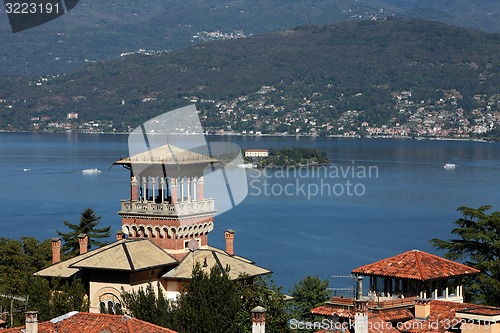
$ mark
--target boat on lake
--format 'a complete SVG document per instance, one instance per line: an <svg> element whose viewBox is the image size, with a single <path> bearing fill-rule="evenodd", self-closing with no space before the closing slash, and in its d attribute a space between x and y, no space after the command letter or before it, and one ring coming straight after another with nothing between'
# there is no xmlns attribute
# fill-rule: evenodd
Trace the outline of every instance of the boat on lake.
<svg viewBox="0 0 500 333"><path fill-rule="evenodd" d="M455 169L456 167L456 165L451 163L447 163L444 165L444 169Z"/></svg>
<svg viewBox="0 0 500 333"><path fill-rule="evenodd" d="M101 173L101 170L100 170L96 168L89 168L91 169L86 169L82 170L82 173L85 174L92 174Z"/></svg>

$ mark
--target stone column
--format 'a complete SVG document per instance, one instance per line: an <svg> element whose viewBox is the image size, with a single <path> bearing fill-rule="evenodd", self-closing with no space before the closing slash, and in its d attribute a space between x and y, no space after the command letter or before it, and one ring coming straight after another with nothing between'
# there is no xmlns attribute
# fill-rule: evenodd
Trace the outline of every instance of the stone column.
<svg viewBox="0 0 500 333"><path fill-rule="evenodd" d="M193 191L192 193L193 197L193 201L197 201L198 182L198 177L193 177Z"/></svg>
<svg viewBox="0 0 500 333"><path fill-rule="evenodd" d="M187 201L189 202L191 201L192 185L192 179L193 178L189 177L187 179Z"/></svg>
<svg viewBox="0 0 500 333"><path fill-rule="evenodd" d="M156 192L155 194L156 186L155 188L156 182L156 177L151 177L152 191L152 201L155 202L156 202L155 197Z"/></svg>
<svg viewBox="0 0 500 333"><path fill-rule="evenodd" d="M197 200L200 201L204 200L204 177L202 176L200 176L197 181Z"/></svg>
<svg viewBox="0 0 500 333"><path fill-rule="evenodd" d="M185 177L182 177L180 181L180 202L183 202L184 200L184 193L185 181Z"/></svg>
<svg viewBox="0 0 500 333"><path fill-rule="evenodd" d="M164 203L165 195L165 178L161 177L160 179L161 187L161 201L162 205Z"/></svg>
<svg viewBox="0 0 500 333"><path fill-rule="evenodd" d="M145 202L147 202L147 181L146 177L143 177L142 180L142 200Z"/></svg>
<svg viewBox="0 0 500 333"><path fill-rule="evenodd" d="M139 197L138 187L139 189L139 183L136 177L132 175L131 180L131 201L138 201Z"/></svg>
<svg viewBox="0 0 500 333"><path fill-rule="evenodd" d="M177 178L171 178L170 181L170 182L171 202L169 203L174 204L177 202L178 192L178 182Z"/></svg>

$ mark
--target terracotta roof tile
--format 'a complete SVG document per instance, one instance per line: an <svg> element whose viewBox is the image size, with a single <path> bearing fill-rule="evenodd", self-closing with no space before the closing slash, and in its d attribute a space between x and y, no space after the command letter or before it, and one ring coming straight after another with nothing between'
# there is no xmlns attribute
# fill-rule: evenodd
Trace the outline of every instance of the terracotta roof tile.
<svg viewBox="0 0 500 333"><path fill-rule="evenodd" d="M401 325L401 331L408 333L426 333L443 332L441 333L449 332L460 327L459 320L455 315L456 311L467 309L471 309L481 307L478 305L446 301L432 300L430 303L430 316L424 320L418 319L413 319L406 322Z"/></svg>
<svg viewBox="0 0 500 333"><path fill-rule="evenodd" d="M417 250L412 250L404 253L363 266L352 271L353 274L392 277L424 281L457 276L473 275L481 272L471 267L425 252Z"/></svg>
<svg viewBox="0 0 500 333"><path fill-rule="evenodd" d="M382 320L387 321L402 321L411 319L414 317L412 312L407 308L394 308L390 309L384 309L370 310L370 315L376 316ZM354 318L354 311L353 307L342 306L338 306L333 304L325 304L325 305L312 309L310 312L314 314L326 316L331 316L335 315L341 318Z"/></svg>
<svg viewBox="0 0 500 333"><path fill-rule="evenodd" d="M477 308L461 310L459 312L471 314L483 315L490 316L496 316L500 315L500 308L488 307L480 307L478 308Z"/></svg>
<svg viewBox="0 0 500 333"><path fill-rule="evenodd" d="M394 322L395 321L402 321L412 319L414 316L412 312L407 308L401 308L399 309L391 309L375 310L372 312L377 313L378 317L382 319L382 320Z"/></svg>
<svg viewBox="0 0 500 333"><path fill-rule="evenodd" d="M413 313L409 308L389 309L369 309L369 333L395 333L399 332L408 333L447 333L456 332L460 327L460 314L457 319L456 313L461 313L477 315L495 316L500 314L500 308L488 307L467 303L462 303L439 300L429 300L430 314L426 319L415 319ZM353 320L353 311L348 306L331 304L326 304L311 310L312 313L324 316L332 316L336 315L343 320ZM331 331L323 330L315 333L328 333Z"/></svg>
<svg viewBox="0 0 500 333"><path fill-rule="evenodd" d="M62 317L56 318L51 321L43 322L39 323L38 328L38 333L101 333L108 330L111 333L176 333L175 331L132 318L128 316L118 315L99 314L79 312L74 314L70 313ZM24 333L24 326L10 329L4 330L1 333Z"/></svg>
<svg viewBox="0 0 500 333"><path fill-rule="evenodd" d="M312 309L310 312L314 314L325 316L333 316L335 315L341 318L352 318L354 314L352 312L348 307L344 307L331 305L324 305Z"/></svg>
<svg viewBox="0 0 500 333"><path fill-rule="evenodd" d="M370 314L368 321L368 333L400 333L396 328L396 327L389 322L387 322L375 314ZM333 333L331 332L339 333L340 331L334 328L333 330L329 329L317 331L316 333ZM350 323L353 325L353 322Z"/></svg>
<svg viewBox="0 0 500 333"><path fill-rule="evenodd" d="M400 333L392 323L386 321L382 318L377 315L371 315L369 316L368 331L370 333Z"/></svg>

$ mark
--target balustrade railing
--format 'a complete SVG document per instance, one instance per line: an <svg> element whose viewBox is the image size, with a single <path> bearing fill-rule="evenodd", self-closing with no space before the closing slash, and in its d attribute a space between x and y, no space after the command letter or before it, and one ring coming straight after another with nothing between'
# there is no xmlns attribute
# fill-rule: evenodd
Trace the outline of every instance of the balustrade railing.
<svg viewBox="0 0 500 333"><path fill-rule="evenodd" d="M121 213L151 213L163 215L181 215L199 213L207 213L215 211L214 199L207 199L200 201L193 201L179 202L174 204L137 201L121 200Z"/></svg>

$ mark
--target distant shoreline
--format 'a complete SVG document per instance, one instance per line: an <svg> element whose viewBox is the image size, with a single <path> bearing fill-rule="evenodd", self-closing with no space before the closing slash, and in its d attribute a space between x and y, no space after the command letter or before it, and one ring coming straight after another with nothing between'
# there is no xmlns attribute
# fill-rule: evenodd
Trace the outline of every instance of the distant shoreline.
<svg viewBox="0 0 500 333"><path fill-rule="evenodd" d="M397 139L423 141L455 141L492 143L496 143L500 142L500 137L496 140L489 140L478 138L465 138L443 137L416 137L400 136L396 135L392 136L387 135L379 136L339 135L315 136L307 135L273 134L242 134L238 133L220 134L204 133L205 136L228 137L236 136L239 137L285 137L323 138L350 139ZM60 131L51 131L53 132L45 131L41 132L31 131L10 131L0 130L0 133L16 133L51 134L72 134L95 135L127 135L132 133L126 132L85 132L66 131L68 132ZM151 135L162 135L159 133L154 133Z"/></svg>

